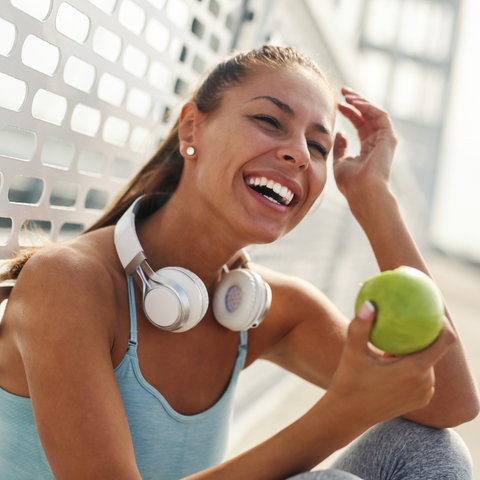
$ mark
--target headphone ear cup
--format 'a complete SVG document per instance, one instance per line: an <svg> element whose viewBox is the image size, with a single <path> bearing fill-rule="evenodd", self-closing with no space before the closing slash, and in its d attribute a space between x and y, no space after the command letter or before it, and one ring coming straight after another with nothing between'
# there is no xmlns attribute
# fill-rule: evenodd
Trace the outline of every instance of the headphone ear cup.
<svg viewBox="0 0 480 480"><path fill-rule="evenodd" d="M234 331L246 330L258 326L266 315L271 304L271 290L269 285L256 273L246 269L239 269L231 271L224 276L216 288L213 300L213 313L218 323L227 328Z"/></svg>
<svg viewBox="0 0 480 480"><path fill-rule="evenodd" d="M179 332L184 332L196 326L204 316L208 308L209 299L208 298L208 293L204 284L199 277L192 272L180 267L167 267L155 272L159 277L163 277L174 282L181 288L188 299L190 311L185 323L182 327L170 331ZM165 326L165 321L162 316L166 305L162 305L157 302L149 302L149 298L153 292L150 292L145 300L144 307L147 317L155 324L161 326ZM160 286L155 282L149 279L149 283L153 290L166 290L166 288ZM170 316L173 319L171 325L176 317Z"/></svg>
<svg viewBox="0 0 480 480"><path fill-rule="evenodd" d="M201 279L197 275L191 271L181 267L173 267L177 270L182 272L191 279L197 288L200 295L200 306L199 321L204 317L208 309L209 303L209 295L205 285Z"/></svg>
<svg viewBox="0 0 480 480"><path fill-rule="evenodd" d="M143 298L143 310L150 322L159 328L166 330L170 330L176 322L181 310L181 305L175 294L168 288L163 285L148 279L150 287Z"/></svg>

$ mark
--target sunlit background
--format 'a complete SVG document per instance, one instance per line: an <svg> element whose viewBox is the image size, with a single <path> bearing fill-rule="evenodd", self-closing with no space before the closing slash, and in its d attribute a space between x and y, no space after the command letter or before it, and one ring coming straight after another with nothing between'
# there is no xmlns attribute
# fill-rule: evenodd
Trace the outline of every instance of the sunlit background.
<svg viewBox="0 0 480 480"><path fill-rule="evenodd" d="M107 204L144 163L171 127L176 115L164 118L165 112L175 112L200 81L202 74L232 48L247 49L267 43L294 47L316 59L337 88L345 84L362 92L391 113L400 140L391 181L407 222L426 257L457 322L478 377L480 373L479 327L480 293L480 163L479 106L480 62L478 54L480 3L474 0L0 0L0 258L6 258L19 247L40 242L36 231L56 242L75 236L97 219ZM349 212L347 204L337 190L330 171L323 204L286 237L272 245L251 248L253 259L273 268L302 277L324 291L349 318L360 282L378 270L368 242ZM230 457L271 435L306 411L324 392L273 366L261 361L242 374L237 396L235 420L229 453ZM458 428L472 450L475 463L480 460L479 420ZM340 118L336 127L348 132L353 150L358 147L353 129Z"/></svg>

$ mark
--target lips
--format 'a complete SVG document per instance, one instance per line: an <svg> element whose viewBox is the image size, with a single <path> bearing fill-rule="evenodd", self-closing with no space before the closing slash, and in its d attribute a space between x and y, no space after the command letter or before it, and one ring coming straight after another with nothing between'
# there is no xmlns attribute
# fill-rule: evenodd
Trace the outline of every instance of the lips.
<svg viewBox="0 0 480 480"><path fill-rule="evenodd" d="M263 176L250 176L245 179L246 184L251 188L262 195L273 203L288 206L294 198L294 193L289 188L274 180Z"/></svg>

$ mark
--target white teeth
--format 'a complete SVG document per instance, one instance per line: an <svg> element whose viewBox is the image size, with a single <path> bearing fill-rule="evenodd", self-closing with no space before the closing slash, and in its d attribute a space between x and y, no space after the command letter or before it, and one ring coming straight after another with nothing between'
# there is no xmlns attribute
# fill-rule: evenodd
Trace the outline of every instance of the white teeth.
<svg viewBox="0 0 480 480"><path fill-rule="evenodd" d="M272 180L269 180L265 177L251 177L246 181L248 185L253 186L267 187L283 198L284 200L283 204L287 205L291 202L294 197L294 193L287 188L279 183ZM282 204L274 199L265 195L264 196L273 202L278 204Z"/></svg>

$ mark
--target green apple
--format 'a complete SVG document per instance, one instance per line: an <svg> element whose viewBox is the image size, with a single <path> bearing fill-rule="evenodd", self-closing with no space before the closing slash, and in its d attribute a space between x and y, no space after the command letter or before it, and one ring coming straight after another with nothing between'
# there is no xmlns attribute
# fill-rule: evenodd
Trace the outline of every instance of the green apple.
<svg viewBox="0 0 480 480"><path fill-rule="evenodd" d="M376 307L376 320L370 334L370 342L380 349L390 354L401 355L412 353L427 347L436 339L443 327L444 307L442 297L436 285L426 274L412 267L402 266L394 270L385 271L365 281L361 288L356 300L355 311L356 313L366 300L370 300Z"/></svg>

